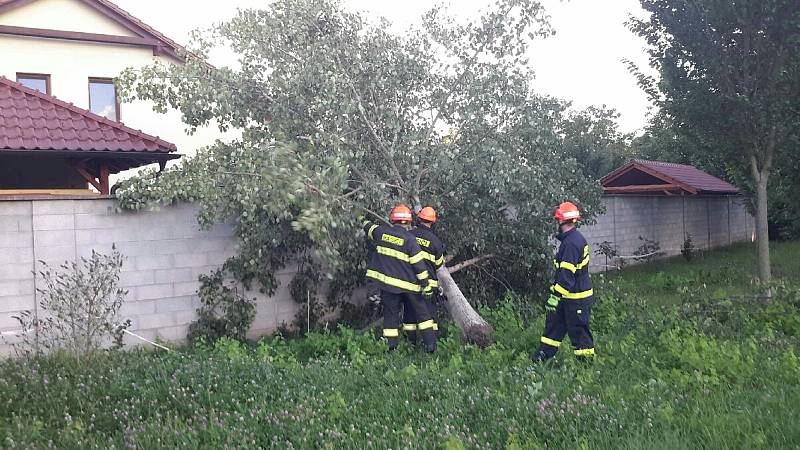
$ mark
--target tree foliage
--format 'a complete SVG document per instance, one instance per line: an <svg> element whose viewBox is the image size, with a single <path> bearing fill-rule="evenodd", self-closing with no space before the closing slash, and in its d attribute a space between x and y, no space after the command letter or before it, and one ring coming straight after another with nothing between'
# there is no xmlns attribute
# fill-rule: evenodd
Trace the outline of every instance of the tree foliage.
<svg viewBox="0 0 800 450"><path fill-rule="evenodd" d="M531 93L531 73L524 55L530 41L552 34L541 5L533 0L499 0L493 9L471 23L456 23L441 6L428 11L420 25L399 36L388 32L385 21L374 23L330 0L286 0L273 2L263 10L246 10L207 33L196 51L201 58L213 44L227 44L239 54L239 68L211 68L198 57L181 66L156 65L124 74L118 82L130 96L153 101L158 109L178 108L190 128L216 121L220 126L242 128L242 139L228 143L218 142L158 177L151 173L128 181L116 192L123 207L137 209L153 203L192 200L201 203L200 222L207 224L234 219L241 252L226 263L226 268L246 282L256 281L268 293L276 288L275 270L297 262L309 291L326 279L333 295L346 294L362 280L366 254L356 215L383 216L395 202L435 206L441 216L438 231L455 263L490 254L495 256L458 274L472 292L536 288L547 274L552 205L567 199L580 202L589 218L599 210L599 188L582 175L580 166L563 152L563 138L557 129L564 118L561 102Z"/></svg>

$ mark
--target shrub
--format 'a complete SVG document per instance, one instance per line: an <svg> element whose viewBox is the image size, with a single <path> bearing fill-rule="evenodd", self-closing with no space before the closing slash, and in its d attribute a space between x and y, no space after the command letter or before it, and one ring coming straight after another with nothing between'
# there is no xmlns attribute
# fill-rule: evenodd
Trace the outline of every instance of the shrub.
<svg viewBox="0 0 800 450"><path fill-rule="evenodd" d="M72 262L66 262L56 269L41 261L40 277L43 287L36 289L40 296L38 312L26 311L15 317L21 326L20 341L15 347L18 353L25 354L59 351L64 351L82 358L89 358L105 345L111 343L115 349L122 347L123 332L130 326L130 320L120 321L118 314L127 292L119 287L119 279L124 257L113 247L111 255L105 255L92 251L91 257Z"/></svg>
<svg viewBox="0 0 800 450"><path fill-rule="evenodd" d="M198 293L202 305L197 309L198 320L190 325L188 336L189 341L193 341L199 338L204 338L212 344L222 337L227 337L243 341L255 317L255 299L249 299L239 294L234 282L225 280L222 270L218 270L209 275L201 275Z"/></svg>

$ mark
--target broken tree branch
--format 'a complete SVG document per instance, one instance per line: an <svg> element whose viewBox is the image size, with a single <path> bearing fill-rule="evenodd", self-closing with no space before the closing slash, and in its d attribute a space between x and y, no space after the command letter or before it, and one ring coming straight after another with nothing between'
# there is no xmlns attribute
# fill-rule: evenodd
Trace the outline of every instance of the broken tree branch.
<svg viewBox="0 0 800 450"><path fill-rule="evenodd" d="M489 259L495 258L497 256L494 254L486 254L461 262L452 266L448 267L448 270L451 274Z"/></svg>

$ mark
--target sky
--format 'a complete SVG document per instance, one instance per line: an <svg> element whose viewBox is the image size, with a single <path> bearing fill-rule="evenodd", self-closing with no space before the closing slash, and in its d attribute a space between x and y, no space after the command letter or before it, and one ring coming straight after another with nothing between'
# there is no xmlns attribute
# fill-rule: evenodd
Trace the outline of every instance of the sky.
<svg viewBox="0 0 800 450"><path fill-rule="evenodd" d="M635 132L645 126L650 104L623 63L622 58L632 59L640 68L648 68L644 41L630 32L624 24L630 15L643 16L638 0L542 0L557 35L533 43L529 57L536 76L533 87L537 92L572 101L575 108L584 108L591 105L612 107L620 113L620 129L625 132ZM205 28L234 16L238 8L257 8L267 4L268 0L229 0L222 2L187 0L114 0L119 6L174 40L182 44L189 43L189 33L196 28ZM376 18L381 16L390 20L398 32L417 22L431 4L432 0L342 0L343 6ZM478 16L479 11L487 9L493 4L493 0L459 0L443 2L459 15L466 18ZM218 60L211 63L222 65L234 55L214 54Z"/></svg>

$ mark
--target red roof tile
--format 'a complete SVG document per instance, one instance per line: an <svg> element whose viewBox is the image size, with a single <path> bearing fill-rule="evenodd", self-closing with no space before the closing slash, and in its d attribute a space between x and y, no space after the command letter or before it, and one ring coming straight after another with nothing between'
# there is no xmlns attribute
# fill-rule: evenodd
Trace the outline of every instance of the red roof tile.
<svg viewBox="0 0 800 450"><path fill-rule="evenodd" d="M174 144L110 120L4 78L0 76L0 150L56 150L167 153L178 150Z"/></svg>
<svg viewBox="0 0 800 450"><path fill-rule="evenodd" d="M601 184L605 187L619 188L625 186L630 192L635 193L636 183L629 183L623 182L623 176L634 171L644 172L640 175L658 180L659 183L646 182L643 186L654 190L661 182L694 194L734 194L740 192L737 187L690 165L637 159L631 161L601 178Z"/></svg>

